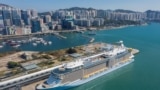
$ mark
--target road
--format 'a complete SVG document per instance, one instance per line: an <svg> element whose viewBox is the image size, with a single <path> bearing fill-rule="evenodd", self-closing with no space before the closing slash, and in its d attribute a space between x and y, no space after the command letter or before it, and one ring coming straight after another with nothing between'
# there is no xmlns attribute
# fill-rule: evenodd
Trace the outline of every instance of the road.
<svg viewBox="0 0 160 90"><path fill-rule="evenodd" d="M30 34L20 35L4 35L0 36L0 40L4 39L15 38L24 37L28 37L38 35L51 34L62 33L73 32L80 31L84 31L86 29L81 29L79 30L68 30L54 31L49 31L49 30L45 32L39 32Z"/></svg>
<svg viewBox="0 0 160 90"><path fill-rule="evenodd" d="M16 80L14 83L8 84L3 87L0 87L0 90L8 89L12 87L15 87L20 86L20 87L24 85L30 84L37 81L48 78L50 74L50 72L49 72L47 73L46 73L39 75L34 76L30 78L29 78L19 81L16 82Z"/></svg>

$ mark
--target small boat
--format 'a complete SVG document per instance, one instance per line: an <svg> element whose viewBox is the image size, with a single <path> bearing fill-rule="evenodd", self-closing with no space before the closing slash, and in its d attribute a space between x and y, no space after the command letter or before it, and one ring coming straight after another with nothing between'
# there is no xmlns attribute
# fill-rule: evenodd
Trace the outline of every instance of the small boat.
<svg viewBox="0 0 160 90"><path fill-rule="evenodd" d="M33 39L28 39L28 42L31 42L32 40Z"/></svg>
<svg viewBox="0 0 160 90"><path fill-rule="evenodd" d="M96 39L92 38L91 37L90 43L94 41Z"/></svg>
<svg viewBox="0 0 160 90"><path fill-rule="evenodd" d="M12 40L11 43L15 43L17 41Z"/></svg>
<svg viewBox="0 0 160 90"><path fill-rule="evenodd" d="M41 42L41 41L38 40L34 42L38 43L37 44Z"/></svg>
<svg viewBox="0 0 160 90"><path fill-rule="evenodd" d="M33 43L33 46L37 46L37 43Z"/></svg>
<svg viewBox="0 0 160 90"><path fill-rule="evenodd" d="M14 48L17 48L21 46L18 44L16 45L11 46Z"/></svg>
<svg viewBox="0 0 160 90"><path fill-rule="evenodd" d="M23 41L17 41L17 43L21 43Z"/></svg>
<svg viewBox="0 0 160 90"><path fill-rule="evenodd" d="M45 42L42 44L47 45L47 42Z"/></svg>
<svg viewBox="0 0 160 90"><path fill-rule="evenodd" d="M51 45L52 43L53 42L49 41L48 44Z"/></svg>
<svg viewBox="0 0 160 90"><path fill-rule="evenodd" d="M25 44L26 42L27 44L27 40L22 40L21 43Z"/></svg>
<svg viewBox="0 0 160 90"><path fill-rule="evenodd" d="M0 48L3 48L2 44L1 46L0 44Z"/></svg>
<svg viewBox="0 0 160 90"><path fill-rule="evenodd" d="M15 46L19 44L17 43L13 42L8 44L10 44L10 46Z"/></svg>
<svg viewBox="0 0 160 90"><path fill-rule="evenodd" d="M33 37L32 36L31 41L33 41L37 40L37 37Z"/></svg>
<svg viewBox="0 0 160 90"><path fill-rule="evenodd" d="M11 40L8 40L5 42L10 43L11 43Z"/></svg>
<svg viewBox="0 0 160 90"><path fill-rule="evenodd" d="M2 42L3 45L7 44L5 43L7 42Z"/></svg>

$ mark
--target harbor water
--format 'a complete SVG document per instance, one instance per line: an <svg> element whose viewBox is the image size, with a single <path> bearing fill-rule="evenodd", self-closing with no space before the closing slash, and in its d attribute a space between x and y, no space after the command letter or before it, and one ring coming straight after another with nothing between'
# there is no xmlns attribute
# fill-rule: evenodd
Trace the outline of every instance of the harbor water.
<svg viewBox="0 0 160 90"><path fill-rule="evenodd" d="M135 56L135 61L131 64L113 72L100 78L94 80L88 83L78 87L71 89L72 90L160 90L160 52L159 54L160 46L160 24L154 23L151 24L147 26L139 26L129 27L121 29L108 31L102 31L98 32L97 37L96 35L96 40L100 41L109 42L111 43L119 40L123 40L126 46L136 48L140 50L140 53Z"/></svg>
<svg viewBox="0 0 160 90"><path fill-rule="evenodd" d="M128 65L108 74L103 76L83 85L70 89L71 90L160 90L160 51L159 53L160 47L160 24L158 23L151 23L151 24L144 26L133 26L129 27L110 30L102 30L96 31L96 35L93 35L89 37L94 38L94 42L101 42L112 43L116 42L120 40L123 40L125 45L128 47L139 49L140 53L135 56L135 60L132 64ZM68 38L64 39L58 38L52 35L44 36L44 40L48 41L52 41L52 45L48 45L38 44L37 46L33 46L33 44L31 43L27 43L22 45L17 49L28 51L45 51L61 49L85 44L90 43L90 38L83 37L85 36L83 35L87 35L88 32L86 32L82 34L80 33L74 33L76 34L70 33L65 33L61 34ZM0 48L0 52L4 52L9 51L14 49L8 45L4 45L3 48Z"/></svg>

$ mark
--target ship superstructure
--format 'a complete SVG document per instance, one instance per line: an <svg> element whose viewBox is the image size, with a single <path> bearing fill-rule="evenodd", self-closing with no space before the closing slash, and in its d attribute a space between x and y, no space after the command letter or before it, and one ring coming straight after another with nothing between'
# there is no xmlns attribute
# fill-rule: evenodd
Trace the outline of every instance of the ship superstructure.
<svg viewBox="0 0 160 90"><path fill-rule="evenodd" d="M108 73L119 68L128 64L134 61L132 53L123 45L123 41L119 41L120 45L110 45L110 44L105 47L104 46L98 49L98 52L96 52L93 54L85 57L77 58L75 61L63 64L60 68L57 68L52 71L51 74L45 84L42 84L37 87L37 89L46 89L55 88L56 90L60 89L61 90L80 85L88 82L92 80Z"/></svg>

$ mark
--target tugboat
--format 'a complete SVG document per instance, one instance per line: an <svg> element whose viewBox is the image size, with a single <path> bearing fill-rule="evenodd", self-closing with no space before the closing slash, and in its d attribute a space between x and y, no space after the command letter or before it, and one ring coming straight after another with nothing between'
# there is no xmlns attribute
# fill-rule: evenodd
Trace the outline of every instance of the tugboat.
<svg viewBox="0 0 160 90"><path fill-rule="evenodd" d="M0 49L3 48L2 44L1 46L0 44Z"/></svg>

